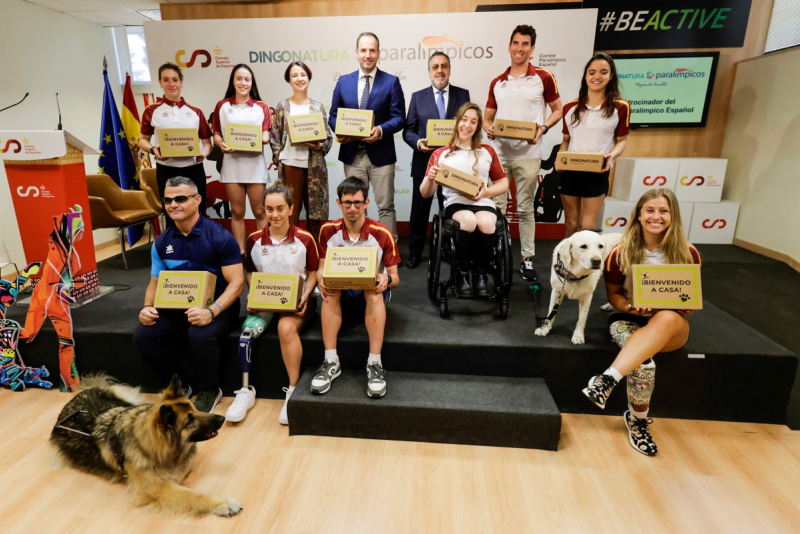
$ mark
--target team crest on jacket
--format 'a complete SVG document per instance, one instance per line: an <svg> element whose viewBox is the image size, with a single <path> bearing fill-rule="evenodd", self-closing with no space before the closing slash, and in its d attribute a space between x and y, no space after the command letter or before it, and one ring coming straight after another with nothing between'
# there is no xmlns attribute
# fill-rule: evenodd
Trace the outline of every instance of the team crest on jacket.
<svg viewBox="0 0 800 534"><path fill-rule="evenodd" d="M532 77L528 77L526 81L526 86L531 86L533 83L533 79Z"/></svg>
<svg viewBox="0 0 800 534"><path fill-rule="evenodd" d="M163 111L162 117L169 117L169 114L166 110L164 113Z"/></svg>
<svg viewBox="0 0 800 534"><path fill-rule="evenodd" d="M292 254L296 254L297 252L297 247L296 245L292 245L290 248L290 253Z"/></svg>
<svg viewBox="0 0 800 534"><path fill-rule="evenodd" d="M262 246L262 256L268 256L269 254L268 247L264 246Z"/></svg>
<svg viewBox="0 0 800 534"><path fill-rule="evenodd" d="M172 245L168 245L166 248L165 253L168 254L172 254L174 250Z"/></svg>

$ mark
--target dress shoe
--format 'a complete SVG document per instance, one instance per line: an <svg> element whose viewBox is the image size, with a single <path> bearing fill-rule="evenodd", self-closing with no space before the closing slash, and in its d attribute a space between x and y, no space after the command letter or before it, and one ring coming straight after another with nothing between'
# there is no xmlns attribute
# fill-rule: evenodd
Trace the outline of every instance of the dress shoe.
<svg viewBox="0 0 800 534"><path fill-rule="evenodd" d="M420 263L420 258L419 256L415 254L411 254L408 260L406 261L405 266L409 269L414 269L418 267Z"/></svg>
<svg viewBox="0 0 800 534"><path fill-rule="evenodd" d="M466 271L456 270L456 283L455 288L457 296L467 298L472 297L473 291L470 282L470 272Z"/></svg>
<svg viewBox="0 0 800 534"><path fill-rule="evenodd" d="M491 296L489 292L488 285L488 277L486 273L472 273L472 280L473 296L476 298L488 298Z"/></svg>

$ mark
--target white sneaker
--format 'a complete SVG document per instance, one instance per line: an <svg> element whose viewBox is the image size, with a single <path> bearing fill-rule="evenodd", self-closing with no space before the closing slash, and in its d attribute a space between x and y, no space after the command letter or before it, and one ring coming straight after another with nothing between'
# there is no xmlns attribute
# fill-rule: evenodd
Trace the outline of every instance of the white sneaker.
<svg viewBox="0 0 800 534"><path fill-rule="evenodd" d="M255 402L256 392L253 386L249 386L247 389L243 388L235 391L236 396L233 402L226 412L225 419L231 422L239 422L244 419L248 410L253 407Z"/></svg>
<svg viewBox="0 0 800 534"><path fill-rule="evenodd" d="M283 425L287 425L289 424L287 407L289 399L290 399L294 390L294 387L288 388L284 386L283 390L286 394L285 401L279 415L279 423Z"/></svg>

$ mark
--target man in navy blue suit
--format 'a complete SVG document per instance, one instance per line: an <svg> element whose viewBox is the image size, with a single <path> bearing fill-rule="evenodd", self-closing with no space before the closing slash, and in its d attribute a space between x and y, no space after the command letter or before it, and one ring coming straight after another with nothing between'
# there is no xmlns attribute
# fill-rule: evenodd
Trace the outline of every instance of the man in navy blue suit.
<svg viewBox="0 0 800 534"><path fill-rule="evenodd" d="M374 113L374 125L368 138L359 139L337 136L340 145L339 160L344 163L346 177L355 177L371 185L378 206L379 220L390 229L396 241L397 235L394 201L394 185L396 156L393 135L404 128L405 99L398 78L377 68L380 52L378 36L369 32L363 32L358 36L356 48L360 69L354 72L340 77L334 90L330 112L329 125L335 131L338 108L361 109L371 109Z"/></svg>
<svg viewBox="0 0 800 534"><path fill-rule="evenodd" d="M410 254L405 266L412 269L418 267L424 246L433 196L425 200L420 193L419 188L424 177L431 154L438 147L428 147L426 135L427 121L433 119L453 119L461 105L470 101L469 91L449 84L451 70L450 57L443 52L437 51L428 58L429 75L433 85L412 94L403 137L406 143L414 150L412 160L411 175L413 180L411 213L410 218ZM444 202L439 186L438 195L440 210Z"/></svg>

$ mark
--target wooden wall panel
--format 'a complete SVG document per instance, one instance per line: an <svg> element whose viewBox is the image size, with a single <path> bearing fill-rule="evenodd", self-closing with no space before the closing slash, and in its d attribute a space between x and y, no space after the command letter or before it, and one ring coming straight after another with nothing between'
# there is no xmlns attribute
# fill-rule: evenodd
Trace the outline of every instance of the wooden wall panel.
<svg viewBox="0 0 800 534"><path fill-rule="evenodd" d="M631 134L625 156L656 157L720 157L724 136L736 62L763 54L772 7L772 0L753 0L744 47L720 49L720 56L706 128L674 128L639 130ZM388 2L360 0L330 1L287 0L282 2L260 3L199 3L161 4L162 20L304 17L377 15L425 13L474 12L477 5L501 4L559 3L559 0L438 0L411 0ZM613 50L609 53L647 53L647 50Z"/></svg>

